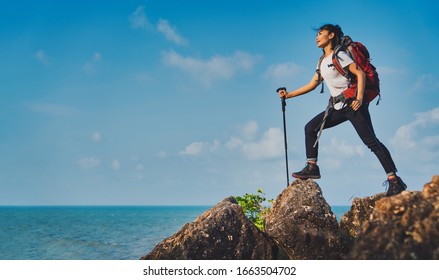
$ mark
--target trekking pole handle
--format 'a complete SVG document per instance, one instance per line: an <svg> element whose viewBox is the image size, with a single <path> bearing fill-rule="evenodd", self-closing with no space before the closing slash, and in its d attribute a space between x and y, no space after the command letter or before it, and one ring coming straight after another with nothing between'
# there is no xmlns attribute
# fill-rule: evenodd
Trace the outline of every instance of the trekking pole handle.
<svg viewBox="0 0 439 280"><path fill-rule="evenodd" d="M281 87L279 88L275 91L279 93L279 91L284 90L286 91L286 87Z"/></svg>
<svg viewBox="0 0 439 280"><path fill-rule="evenodd" d="M285 111L286 101L286 96L283 96L282 99L282 110ZM276 90L278 94L281 90L287 91L286 88L287 87L281 87Z"/></svg>

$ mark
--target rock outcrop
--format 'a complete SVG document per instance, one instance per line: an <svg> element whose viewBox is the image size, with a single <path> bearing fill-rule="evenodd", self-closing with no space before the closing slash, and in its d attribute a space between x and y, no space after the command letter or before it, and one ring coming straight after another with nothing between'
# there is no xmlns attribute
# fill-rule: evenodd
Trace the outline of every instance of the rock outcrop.
<svg viewBox="0 0 439 280"><path fill-rule="evenodd" d="M140 259L163 259L167 260L188 259L208 260L229 259L292 259L309 260L332 259L397 259L439 259L439 176L434 176L431 183L425 184L422 191L406 191L391 197L385 197L385 193L363 198L355 198L349 211L344 215L339 224L322 194L320 187L312 180L296 180L281 193L273 204L270 214L266 217L265 234L257 229L245 216L241 208L233 197L227 198L197 218L194 222L187 224L177 233L161 242L148 254Z"/></svg>
<svg viewBox="0 0 439 280"><path fill-rule="evenodd" d="M344 253L348 253L354 242L358 236L361 230L361 227L369 220L373 210L377 201L385 197L385 193L380 193L369 197L359 198L354 198L352 205L350 209L342 218L339 225L340 229L345 245L345 249Z"/></svg>
<svg viewBox="0 0 439 280"><path fill-rule="evenodd" d="M270 212L266 219L265 231L268 235L276 240L286 251L290 259L306 260L317 259L342 259L343 245L341 235L338 229L338 223L335 216L332 212L330 207L324 198L320 187L312 180L296 180L282 192L274 203Z"/></svg>
<svg viewBox="0 0 439 280"><path fill-rule="evenodd" d="M385 259L389 260L416 259L420 260L431 259L439 259L439 176L434 176L431 183L425 184L422 192L417 191L411 192L405 191L398 195L377 200L369 218L363 224L346 259Z"/></svg>
<svg viewBox="0 0 439 280"><path fill-rule="evenodd" d="M174 260L182 259L189 260L238 260L242 259L253 260L288 259L283 250L279 247L266 235L255 227L247 218L234 198L231 197L224 200L198 217L194 222L187 224L175 234L159 243L149 254L141 258L145 260L151 259Z"/></svg>

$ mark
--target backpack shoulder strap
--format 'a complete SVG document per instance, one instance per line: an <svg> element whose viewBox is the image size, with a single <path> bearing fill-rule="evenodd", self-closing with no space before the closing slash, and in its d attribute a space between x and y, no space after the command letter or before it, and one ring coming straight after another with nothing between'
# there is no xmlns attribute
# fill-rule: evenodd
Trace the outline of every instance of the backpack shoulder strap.
<svg viewBox="0 0 439 280"><path fill-rule="evenodd" d="M338 54L339 52L343 50L346 51L342 45L338 45L334 50L332 57L332 61L335 68L341 75L348 78L349 74L344 70L339 61Z"/></svg>
<svg viewBox="0 0 439 280"><path fill-rule="evenodd" d="M344 51L353 59L350 51L350 47L353 42L350 36L343 36L340 40L340 44L336 46L334 50L332 59L334 66L339 73L345 77L349 79L349 73L346 72L341 65L338 59L338 54L340 51Z"/></svg>
<svg viewBox="0 0 439 280"><path fill-rule="evenodd" d="M319 60L317 70L316 68L316 72L318 75L317 83L319 84L322 83L322 85L320 93L323 93L324 91L324 85L322 81L321 71L320 68L321 70L321 65L324 58L325 58L325 54L322 54L322 55Z"/></svg>

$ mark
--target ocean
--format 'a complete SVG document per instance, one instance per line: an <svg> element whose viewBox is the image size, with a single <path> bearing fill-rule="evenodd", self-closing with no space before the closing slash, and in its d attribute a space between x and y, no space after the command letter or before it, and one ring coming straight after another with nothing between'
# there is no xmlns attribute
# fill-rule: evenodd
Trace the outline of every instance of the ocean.
<svg viewBox="0 0 439 280"><path fill-rule="evenodd" d="M212 206L30 206L26 207L12 206L0 207L0 260L136 260L151 251L157 243L177 232L184 224L189 223ZM349 206L332 206L332 210L339 220L345 212L349 211Z"/></svg>

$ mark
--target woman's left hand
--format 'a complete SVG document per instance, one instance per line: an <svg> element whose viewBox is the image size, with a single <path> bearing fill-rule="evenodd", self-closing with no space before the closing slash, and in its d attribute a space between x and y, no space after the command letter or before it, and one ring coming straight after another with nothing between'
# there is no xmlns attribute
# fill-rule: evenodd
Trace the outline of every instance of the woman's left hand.
<svg viewBox="0 0 439 280"><path fill-rule="evenodd" d="M354 99L356 100L352 101L351 106L351 108L355 111L357 111L361 106L363 101L360 99Z"/></svg>

